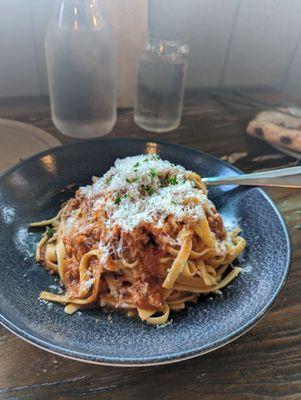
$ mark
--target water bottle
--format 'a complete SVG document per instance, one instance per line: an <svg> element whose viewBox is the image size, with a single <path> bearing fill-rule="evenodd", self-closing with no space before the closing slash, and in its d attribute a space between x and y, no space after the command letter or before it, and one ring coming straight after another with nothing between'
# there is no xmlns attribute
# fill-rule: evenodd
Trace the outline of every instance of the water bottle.
<svg viewBox="0 0 301 400"><path fill-rule="evenodd" d="M105 135L111 131L116 121L116 88L114 42L111 31L102 13L97 0L61 0L56 2L48 28L45 41L48 76L52 116L55 125L63 134L78 138L85 138Z"/></svg>

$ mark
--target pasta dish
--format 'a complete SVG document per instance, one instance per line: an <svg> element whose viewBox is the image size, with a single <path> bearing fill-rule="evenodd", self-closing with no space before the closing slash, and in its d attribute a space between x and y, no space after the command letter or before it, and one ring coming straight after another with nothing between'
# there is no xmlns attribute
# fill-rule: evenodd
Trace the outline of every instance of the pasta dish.
<svg viewBox="0 0 301 400"><path fill-rule="evenodd" d="M221 216L207 196L207 189L200 176L168 161L162 160L155 154L146 154L116 160L114 166L100 178L92 177L92 185L80 187L73 198L66 202L54 218L33 223L31 227L48 226L36 249L36 260L53 274L58 274L65 289L65 294L56 294L42 291L39 298L64 304L66 313L70 314L80 309L99 307L124 310L131 316L139 316L142 320L155 325L167 323L171 310L182 310L188 302L195 302L201 294L215 292L229 284L240 273L240 268L232 264L245 247L245 241L239 234L239 228L229 231L225 229Z"/></svg>

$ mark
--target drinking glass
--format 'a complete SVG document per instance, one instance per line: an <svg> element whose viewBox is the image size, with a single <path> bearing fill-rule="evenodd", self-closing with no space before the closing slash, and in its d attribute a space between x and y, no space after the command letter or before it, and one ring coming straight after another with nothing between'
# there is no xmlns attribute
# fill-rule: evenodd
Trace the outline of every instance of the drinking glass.
<svg viewBox="0 0 301 400"><path fill-rule="evenodd" d="M183 99L187 66L187 59L189 50L187 44L177 41L164 40L159 38L150 38L148 44L146 52L139 57L138 64L137 91L134 118L136 124L147 131L156 132L167 132L178 127L180 123L183 103Z"/></svg>

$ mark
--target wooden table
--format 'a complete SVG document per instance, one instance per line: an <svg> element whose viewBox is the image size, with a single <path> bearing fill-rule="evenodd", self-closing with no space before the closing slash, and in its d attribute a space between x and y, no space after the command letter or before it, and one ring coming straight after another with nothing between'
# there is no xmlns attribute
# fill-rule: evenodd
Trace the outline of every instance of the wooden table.
<svg viewBox="0 0 301 400"><path fill-rule="evenodd" d="M23 341L5 329L1 329L0 399L63 400L78 398L126 400L141 399L179 400L185 398L218 400L301 399L301 207L301 190L272 189L268 191L281 210L289 227L293 250L293 261L288 280L269 314L252 330L234 342L212 353L176 364L144 368L119 368L86 364L69 360L45 352ZM254 110L241 106L218 102L210 97L208 91L201 91L187 99L181 127L173 132L157 136L148 134L134 125L132 109L119 112L118 121L112 133L107 137L156 138L193 147L218 156L229 159L238 167L245 172L294 165L296 160L282 155L268 145L245 135L245 127L254 114ZM48 100L44 98L0 100L0 117L14 119L30 123L46 130L57 137L64 143L71 142L55 129L50 117ZM263 99L275 102L286 102L286 98L281 94L266 90L258 90L252 93Z"/></svg>

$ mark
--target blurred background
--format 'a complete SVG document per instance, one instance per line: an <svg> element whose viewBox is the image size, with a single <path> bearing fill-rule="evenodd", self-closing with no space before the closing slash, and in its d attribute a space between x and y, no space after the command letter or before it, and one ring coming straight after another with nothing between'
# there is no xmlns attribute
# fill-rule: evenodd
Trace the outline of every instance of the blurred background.
<svg viewBox="0 0 301 400"><path fill-rule="evenodd" d="M148 32L183 40L190 45L190 55L187 88L241 86L254 86L263 85L275 88L301 98L301 81L300 77L301 65L301 0L149 0L147 7ZM44 38L53 0L1 0L0 31L1 66L0 71L0 97L25 96L47 94L48 90L44 45ZM133 7L126 12L124 6L129 0L110 0L111 6L117 8L123 3L122 9L119 13L119 21L131 21L131 16L135 11ZM128 40L135 40L135 26L131 26L132 32L128 31ZM130 1L136 3L136 10L139 14L139 1ZM141 7L141 12L145 12Z"/></svg>
<svg viewBox="0 0 301 400"><path fill-rule="evenodd" d="M93 41L79 29L78 40L67 42L68 30L62 29L61 41L53 36L46 54L59 50L51 59L58 62L52 92L57 111L51 114L45 52L45 34L54 3L86 3L90 8L96 0L0 0L0 174L14 164L42 151L91 136L84 126L91 124L98 137L108 133L105 123L109 120L108 139L132 138L148 140L150 149L155 150L157 139L183 145L215 155L247 173L279 169L301 165L301 0L100 0L101 19L105 13L114 33L108 38L100 28ZM0 326L1 359L0 364L0 400L72 400L78 398L93 400L136 400L181 400L187 396L192 400L261 400L265 399L300 400L301 298L301 190L274 188L268 190L283 215L290 232L293 254L291 271L285 288L267 317L248 334L219 351L176 365L124 369L80 363L62 358L33 347ZM45 211L51 216L49 207L58 207L63 197L70 194L80 181L66 159L61 168L56 162L55 152L42 155L39 166L31 179L35 183L42 168L53 177L54 187L61 189L64 174L70 174L75 183L57 192L51 187L28 206L35 212ZM187 62L174 52L169 59L164 52L168 46L162 46L164 55L154 56L146 47L148 33L174 41L179 40L189 45L189 59L184 112L181 124L182 101ZM17 229L20 223L12 218L20 212L0 200L0 228ZM28 251L26 228L23 224L19 235L7 236L16 246L14 260L19 260L24 251ZM22 174L14 174L2 181L9 183L4 198L16 184L31 192L29 198L33 199L31 180L25 181ZM13 311L23 314L23 304L15 293L27 288L28 275L22 271L20 277L24 282L11 291ZM107 61L111 57L102 57L102 50L116 47L117 78L112 80L109 72L115 71ZM29 269L33 281L37 283L31 249L21 266ZM80 177L82 164L103 168L101 155L95 162L84 154L85 160L78 165ZM151 117L148 131L142 118L149 108ZM254 202L254 209L244 211L246 218L261 209ZM70 38L76 30L73 19L65 17L70 24ZM1 257L4 263L6 248L3 240ZM51 334L57 332L56 327L48 325ZM63 15L59 7L56 23ZM62 122L71 123L64 132ZM263 235L251 236L251 240L259 240ZM112 94L115 83L117 87L117 96ZM162 130L162 121L168 125L168 129ZM274 236L265 235L268 244ZM259 283L262 274L253 276ZM161 130L154 125L157 120L161 125ZM61 336L55 334L61 347ZM116 97L119 110L116 117ZM30 236L30 250L34 236ZM57 32L51 26L48 32ZM259 287L265 289L265 281ZM241 203L236 201L234 209Z"/></svg>

